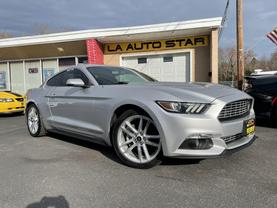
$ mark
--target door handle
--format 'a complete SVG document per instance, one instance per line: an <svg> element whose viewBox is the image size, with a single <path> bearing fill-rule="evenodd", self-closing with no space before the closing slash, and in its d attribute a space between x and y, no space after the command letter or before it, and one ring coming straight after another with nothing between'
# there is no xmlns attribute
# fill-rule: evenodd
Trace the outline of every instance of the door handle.
<svg viewBox="0 0 277 208"><path fill-rule="evenodd" d="M49 105L47 106L52 107L57 107L58 103L54 102L52 102L47 104Z"/></svg>

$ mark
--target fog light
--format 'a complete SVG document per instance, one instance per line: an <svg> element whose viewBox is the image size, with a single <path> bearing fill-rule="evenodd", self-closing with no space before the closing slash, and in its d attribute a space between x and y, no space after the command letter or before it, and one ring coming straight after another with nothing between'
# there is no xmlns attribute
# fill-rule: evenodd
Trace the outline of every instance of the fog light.
<svg viewBox="0 0 277 208"><path fill-rule="evenodd" d="M188 138L180 145L179 149L186 149L199 150L210 149L213 145L212 139L209 137L204 137L201 135L196 135L198 136L193 136Z"/></svg>

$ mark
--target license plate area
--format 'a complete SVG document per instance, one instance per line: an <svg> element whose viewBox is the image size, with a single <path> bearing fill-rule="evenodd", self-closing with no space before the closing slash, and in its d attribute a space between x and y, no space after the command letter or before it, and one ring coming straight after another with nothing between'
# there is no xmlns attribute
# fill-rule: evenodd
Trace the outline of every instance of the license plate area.
<svg viewBox="0 0 277 208"><path fill-rule="evenodd" d="M254 133L255 131L255 119L251 119L244 121L244 135L248 136L249 135Z"/></svg>

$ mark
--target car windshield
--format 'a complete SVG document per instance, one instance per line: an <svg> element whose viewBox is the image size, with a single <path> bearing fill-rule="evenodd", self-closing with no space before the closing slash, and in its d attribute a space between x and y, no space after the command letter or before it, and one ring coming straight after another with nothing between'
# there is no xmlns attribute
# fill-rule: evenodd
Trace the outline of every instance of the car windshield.
<svg viewBox="0 0 277 208"><path fill-rule="evenodd" d="M96 66L94 67L88 67L87 69L92 75L95 78L99 85L117 85L122 84L139 83L152 82L157 81L147 75L140 72L138 72L132 69L123 68L119 67L106 67Z"/></svg>

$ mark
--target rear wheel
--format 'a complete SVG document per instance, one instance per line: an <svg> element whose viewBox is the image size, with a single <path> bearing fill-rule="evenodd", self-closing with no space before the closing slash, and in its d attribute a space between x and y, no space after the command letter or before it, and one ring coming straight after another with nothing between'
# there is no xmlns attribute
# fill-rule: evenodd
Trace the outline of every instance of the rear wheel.
<svg viewBox="0 0 277 208"><path fill-rule="evenodd" d="M144 169L146 168L150 168L160 163L159 157L161 150L161 142L159 133L152 119L147 116L137 112L133 110L128 110L119 117L115 124L113 129L112 140L113 146L117 154L123 163L131 167Z"/></svg>
<svg viewBox="0 0 277 208"><path fill-rule="evenodd" d="M31 136L36 137L43 136L47 133L46 132L45 128L44 128L40 118L40 114L38 108L33 104L32 104L27 108L26 113L27 122L28 130Z"/></svg>

